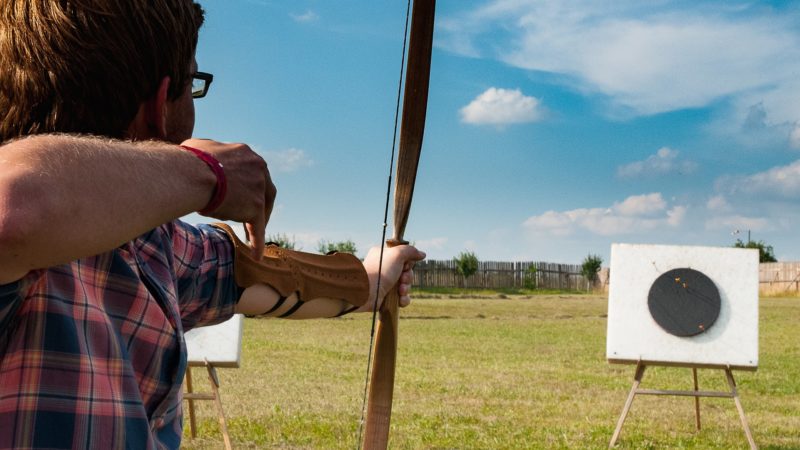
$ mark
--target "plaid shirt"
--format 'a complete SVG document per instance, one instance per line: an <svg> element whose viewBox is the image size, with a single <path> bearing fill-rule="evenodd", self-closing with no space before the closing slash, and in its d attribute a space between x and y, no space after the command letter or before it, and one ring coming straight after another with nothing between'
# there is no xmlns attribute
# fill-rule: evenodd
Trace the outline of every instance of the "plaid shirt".
<svg viewBox="0 0 800 450"><path fill-rule="evenodd" d="M148 449L179 448L182 432L181 387L187 364L187 354L183 333L193 327L220 322L232 316L239 293L233 279L233 248L224 233L210 226L193 227L178 221L162 226L110 252L42 270L33 271L17 282L0 286L0 448Z"/></svg>

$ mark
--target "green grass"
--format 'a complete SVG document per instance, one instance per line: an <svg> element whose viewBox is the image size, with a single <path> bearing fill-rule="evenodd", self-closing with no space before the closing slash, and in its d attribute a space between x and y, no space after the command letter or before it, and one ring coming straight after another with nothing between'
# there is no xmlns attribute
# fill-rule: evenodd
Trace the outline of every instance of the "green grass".
<svg viewBox="0 0 800 450"><path fill-rule="evenodd" d="M524 297L464 299L419 299L401 313L399 350L390 446L394 449L471 449L606 448L632 382L634 366L609 364L605 361L606 299L598 296L553 295ZM337 319L298 322L247 318L241 369L220 369L222 395L235 448L285 448L356 449L368 347L370 318L366 315ZM800 449L800 326L800 299L771 298L762 300L760 314L760 366L758 372L735 372L743 405L757 444L763 449ZM664 448L746 448L747 443L732 399L701 399L702 431L694 431L694 400L689 398L638 396L622 431L619 449ZM187 419L184 447L190 449L221 448L222 439L210 402L199 402L199 436L190 440ZM648 367L642 387L668 389L692 389L690 369ZM722 370L699 370L701 390L723 390L727 388ZM195 385L203 390L203 371L194 368Z"/></svg>

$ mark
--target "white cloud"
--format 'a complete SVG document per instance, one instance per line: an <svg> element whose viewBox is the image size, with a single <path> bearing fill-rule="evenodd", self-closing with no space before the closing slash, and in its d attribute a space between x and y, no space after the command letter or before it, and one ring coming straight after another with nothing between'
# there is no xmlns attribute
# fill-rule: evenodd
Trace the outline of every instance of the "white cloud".
<svg viewBox="0 0 800 450"><path fill-rule="evenodd" d="M313 160L310 159L302 149L290 148L285 150L275 151L265 151L264 158L268 165L270 171L287 172L292 172L313 165Z"/></svg>
<svg viewBox="0 0 800 450"><path fill-rule="evenodd" d="M717 195L713 196L707 201L706 206L707 209L713 212L720 212L729 211L731 207L724 195Z"/></svg>
<svg viewBox="0 0 800 450"><path fill-rule="evenodd" d="M534 122L542 118L542 108L539 100L534 97L526 96L518 89L513 90L491 87L460 110L461 120L466 123L478 125L495 125L500 126L512 124Z"/></svg>
<svg viewBox="0 0 800 450"><path fill-rule="evenodd" d="M622 202L618 202L614 204L613 209L621 215L626 216L651 216L665 209L667 204L663 199L660 193L653 193L641 195L631 196L627 198Z"/></svg>
<svg viewBox="0 0 800 450"><path fill-rule="evenodd" d="M734 135L738 142L753 148L776 148L788 144L792 147L800 149L800 131L797 127L800 123L800 80L794 79L788 73L783 79L773 81L770 86L741 92L730 97L730 108L715 118L711 125L711 130L724 135ZM768 78L777 78L776 74L764 74Z"/></svg>
<svg viewBox="0 0 800 450"><path fill-rule="evenodd" d="M543 231L556 236L564 236L572 233L573 224L577 222L579 217L594 214L602 214L602 210L595 211L583 209L560 212L550 210L541 215L528 218L522 225L531 231Z"/></svg>
<svg viewBox="0 0 800 450"><path fill-rule="evenodd" d="M680 152L666 147L661 147L655 154L650 156L643 161L638 161L618 167L617 172L617 177L624 178L647 177L672 174L676 173L681 174L687 174L692 172L697 168L697 164L688 160L680 160L678 157Z"/></svg>
<svg viewBox="0 0 800 450"><path fill-rule="evenodd" d="M291 13L290 16L293 20L299 23L307 23L316 21L319 19L319 15L315 12L311 10L308 10L303 13Z"/></svg>
<svg viewBox="0 0 800 450"><path fill-rule="evenodd" d="M567 236L579 231L587 231L593 234L605 236L636 234L664 227L678 227L683 221L686 215L687 207L680 205L675 205L671 209L660 193L652 193L641 195L631 196L620 202L616 202L609 208L588 208L563 211L548 211L540 215L530 217L523 223L523 227L531 232L548 234L558 236Z"/></svg>
<svg viewBox="0 0 800 450"><path fill-rule="evenodd" d="M794 233L799 215L795 211L794 205L800 197L800 159L786 165L773 167L767 170L748 175L734 176L723 176L716 180L717 194L707 200L704 222L706 230L719 231L747 230L765 232L769 232L768 236L775 236L782 233Z"/></svg>
<svg viewBox="0 0 800 450"><path fill-rule="evenodd" d="M800 159L790 164L783 166L777 166L765 171L746 176L726 176L717 180L717 189L732 194L757 195L763 197L773 197L796 200L800 198Z"/></svg>
<svg viewBox="0 0 800 450"><path fill-rule="evenodd" d="M524 69L562 74L579 90L606 95L617 111L637 115L646 115L692 107L703 107L719 100L757 92L770 92L775 104L765 103L766 109L791 110L794 114L793 121L799 119L798 107L780 94L792 93L788 86L800 68L800 33L796 25L799 19L796 10L775 12L752 1L645 2L626 0L611 2L600 0L494 0L478 8L447 20L440 44L451 51L494 58Z"/></svg>
<svg viewBox="0 0 800 450"><path fill-rule="evenodd" d="M741 230L762 231L770 229L770 221L762 217L752 217L735 214L715 217L711 217L706 220L705 224L706 230L718 230L734 232L734 230Z"/></svg>
<svg viewBox="0 0 800 450"><path fill-rule="evenodd" d="M800 123L796 123L792 129L790 135L790 143L793 148L800 149Z"/></svg>
<svg viewBox="0 0 800 450"><path fill-rule="evenodd" d="M667 211L667 223L671 226L676 227L682 224L686 216L687 208L686 206L679 205Z"/></svg>

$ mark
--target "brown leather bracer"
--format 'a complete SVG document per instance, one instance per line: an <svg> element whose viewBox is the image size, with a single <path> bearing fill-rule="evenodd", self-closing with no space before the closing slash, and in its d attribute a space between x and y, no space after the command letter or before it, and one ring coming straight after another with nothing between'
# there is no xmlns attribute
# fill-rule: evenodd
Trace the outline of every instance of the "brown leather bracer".
<svg viewBox="0 0 800 450"><path fill-rule="evenodd" d="M265 247L261 261L256 261L252 256L251 248L240 240L229 225L215 222L214 226L224 231L229 237L234 245L235 251L234 267L236 284L244 288L258 283L270 286L282 296L287 297L296 292L298 300L303 302L319 298L339 299L355 306L363 306L369 299L369 283L366 271L361 261L350 253L336 253L328 255L320 255L285 249L272 244Z"/></svg>

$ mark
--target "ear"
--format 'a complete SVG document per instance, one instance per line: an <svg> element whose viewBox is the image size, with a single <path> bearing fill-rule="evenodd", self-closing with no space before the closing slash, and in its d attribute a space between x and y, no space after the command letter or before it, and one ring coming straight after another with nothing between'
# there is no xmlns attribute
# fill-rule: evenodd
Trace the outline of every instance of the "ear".
<svg viewBox="0 0 800 450"><path fill-rule="evenodd" d="M170 81L170 76L165 76L161 81L154 97L144 102L144 119L148 129L154 138L162 139L166 137L167 133L167 98Z"/></svg>

